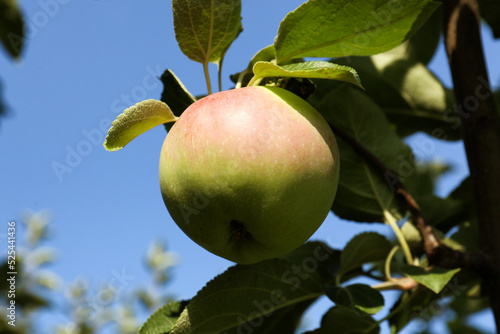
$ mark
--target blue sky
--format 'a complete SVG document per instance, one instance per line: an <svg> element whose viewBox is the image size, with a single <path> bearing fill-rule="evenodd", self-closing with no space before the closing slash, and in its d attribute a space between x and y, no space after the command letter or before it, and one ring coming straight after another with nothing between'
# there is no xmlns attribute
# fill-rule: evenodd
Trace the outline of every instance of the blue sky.
<svg viewBox="0 0 500 334"><path fill-rule="evenodd" d="M25 208L35 211L49 209L53 216L51 246L58 249L57 262L51 268L67 283L80 276L86 277L95 285L111 279L114 271L124 271L133 278L128 289L145 284L148 278L142 262L151 240L166 240L169 249L177 253L180 259L168 291L180 298L190 298L209 280L226 269L231 263L207 252L187 238L170 219L160 195L158 179L158 164L160 149L166 134L161 126L139 137L122 150L112 153L105 151L101 144L110 122L128 105L147 98L159 98L163 86L153 78L160 75L166 68L172 69L194 95L207 93L201 65L186 58L178 48L174 35L170 1L108 1L42 0L37 2L21 0L20 5L30 28L26 47L20 61L14 62L0 51L2 98L9 108L9 116L0 119L0 190L0 221L19 220ZM252 55L261 48L272 43L281 19L304 1L298 0L244 1L242 11L244 31L229 50L224 61L223 88L228 90L232 86L227 76L245 68ZM436 140L437 149L434 158L450 162L455 168L439 182L438 193L445 196L468 173L461 143L444 143ZM374 225L341 223L331 214L313 238L326 240L334 247L341 247L355 234L367 229L374 230ZM491 31L483 28L488 64L494 85L499 86L500 66L495 59L500 53L500 43L492 40ZM448 86L451 81L443 51L442 47L434 60L430 66ZM67 165L66 173L56 172L53 166ZM310 311L310 323L313 328L318 320ZM213 83L217 74L213 71Z"/></svg>

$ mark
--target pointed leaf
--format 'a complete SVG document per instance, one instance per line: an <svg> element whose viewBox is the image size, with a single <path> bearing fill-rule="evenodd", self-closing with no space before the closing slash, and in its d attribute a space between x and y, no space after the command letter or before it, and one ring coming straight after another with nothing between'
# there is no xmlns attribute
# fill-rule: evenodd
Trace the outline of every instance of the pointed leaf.
<svg viewBox="0 0 500 334"><path fill-rule="evenodd" d="M304 260L298 270L292 271L292 263L282 259L273 259L250 265L237 265L230 268L225 272L212 280L201 290L197 294L187 306L173 329L171 334L186 333L238 333L263 326L264 322L273 320L276 313L279 319L284 315L280 312L287 312L307 301L311 302L323 294L322 286L324 282L320 275L304 267Z"/></svg>
<svg viewBox="0 0 500 334"><path fill-rule="evenodd" d="M350 85L343 85L338 89L329 92L318 101L314 94L310 102L325 118L329 123L337 127L359 143L387 166L396 172L403 178L412 175L413 167L411 163L414 159L408 146L404 144L396 134L383 113L373 101L362 91ZM341 165L338 191L332 209L336 215L344 219L363 222L384 222L386 217L384 212L389 212L397 219L402 218L406 210L395 197L391 190L394 180L389 174L385 175L374 168L345 141L341 136L336 135L339 148Z"/></svg>
<svg viewBox="0 0 500 334"><path fill-rule="evenodd" d="M380 330L376 321L369 315L363 312L354 310L350 308L342 306L335 306L328 311L323 317L321 323L321 327L313 332L315 334L329 334L333 333L352 334L378 334Z"/></svg>
<svg viewBox="0 0 500 334"><path fill-rule="evenodd" d="M184 110L197 100L190 92L189 92L178 78L171 70L167 69L162 75L160 79L163 84L163 89L160 100L167 104L175 115L178 117L184 112ZM174 123L170 122L164 124L167 131L169 131Z"/></svg>
<svg viewBox="0 0 500 334"><path fill-rule="evenodd" d="M220 64L224 54L230 45L237 36L241 30L241 0L172 0L175 35L178 43L183 53L190 59L204 64L213 63Z"/></svg>
<svg viewBox="0 0 500 334"><path fill-rule="evenodd" d="M142 101L127 109L121 114L117 118L112 124L111 128L108 130L108 134L103 145L109 151L115 151L122 148L137 136L158 125L169 122L173 122L177 120L177 118L165 103L157 100L150 99Z"/></svg>
<svg viewBox="0 0 500 334"><path fill-rule="evenodd" d="M15 58L19 57L23 47L24 41L24 26L23 19L16 0L0 0L0 39L3 45L10 55Z"/></svg>
<svg viewBox="0 0 500 334"><path fill-rule="evenodd" d="M266 77L284 77L307 78L330 79L352 83L362 88L359 78L355 70L349 67L322 61L308 61L310 62L297 63L279 66L271 62L257 62L253 68L254 78L249 82L249 86L256 84Z"/></svg>
<svg viewBox="0 0 500 334"><path fill-rule="evenodd" d="M435 293L439 293L448 283L455 274L460 271L460 268L452 269L439 268L435 268L428 270L420 267L407 265L401 265L399 268L402 274L406 276L411 278L417 282L427 287Z"/></svg>
<svg viewBox="0 0 500 334"><path fill-rule="evenodd" d="M340 276L351 270L355 269L369 262L384 260L390 251L392 247L391 243L383 236L374 232L366 232L357 235L348 242L341 254L341 259Z"/></svg>
<svg viewBox="0 0 500 334"><path fill-rule="evenodd" d="M175 74L171 70L167 69L162 75L160 79L164 87L161 96L160 100L168 105L173 113L177 116L180 116L184 110L197 100L185 87Z"/></svg>
<svg viewBox="0 0 500 334"><path fill-rule="evenodd" d="M367 285L363 284L355 284L344 287L332 286L328 286L325 288L326 294L335 304L345 306L354 309L358 309L369 314L377 314L384 306L384 299L381 293Z"/></svg>
<svg viewBox="0 0 500 334"><path fill-rule="evenodd" d="M190 301L175 301L165 305L159 309L155 311L141 327L138 333L141 334L156 334L169 333L172 329L180 315L188 303Z"/></svg>
<svg viewBox="0 0 500 334"><path fill-rule="evenodd" d="M439 5L436 1L424 0L407 0L403 4L388 0L344 0L338 1L320 0L306 2L295 10L287 15L280 25L275 43L276 57L278 63L294 58L305 57L341 57L357 55L370 55L383 52L399 45L417 31Z"/></svg>

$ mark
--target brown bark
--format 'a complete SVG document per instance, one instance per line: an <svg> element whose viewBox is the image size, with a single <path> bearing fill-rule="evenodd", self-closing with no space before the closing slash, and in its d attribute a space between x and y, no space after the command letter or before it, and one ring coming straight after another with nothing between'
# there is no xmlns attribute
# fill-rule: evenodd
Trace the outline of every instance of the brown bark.
<svg viewBox="0 0 500 334"><path fill-rule="evenodd" d="M475 197L481 249L487 257L490 264L490 270L482 274L484 283L495 318L497 328L500 329L500 122L490 86L483 53L480 32L480 23L477 0L443 0L445 44L453 80L457 111L462 122L461 127L463 139L468 161L471 179Z"/></svg>

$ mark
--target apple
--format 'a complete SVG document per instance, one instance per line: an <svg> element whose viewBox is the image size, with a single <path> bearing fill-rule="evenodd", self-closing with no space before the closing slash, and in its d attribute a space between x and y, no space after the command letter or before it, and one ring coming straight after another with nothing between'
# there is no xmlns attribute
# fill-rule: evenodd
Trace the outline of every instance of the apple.
<svg viewBox="0 0 500 334"><path fill-rule="evenodd" d="M210 252L237 263L248 264L284 255L306 242L324 221L332 205L337 190L339 175L339 162L338 149L334 135L324 118L303 99L282 88L262 86L252 86L212 94L195 102L184 111L167 135L162 148L159 167L161 192L167 208L172 218L187 236Z"/></svg>

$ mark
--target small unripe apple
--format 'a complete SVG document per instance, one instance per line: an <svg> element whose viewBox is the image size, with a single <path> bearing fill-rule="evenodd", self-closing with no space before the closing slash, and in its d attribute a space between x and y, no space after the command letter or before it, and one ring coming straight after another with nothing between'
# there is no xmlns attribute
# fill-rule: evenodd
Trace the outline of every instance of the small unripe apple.
<svg viewBox="0 0 500 334"><path fill-rule="evenodd" d="M248 264L283 255L295 249L309 239L325 219L332 205L338 185L339 171L338 148L333 134L328 124L314 108L301 98L283 88L256 86L215 93L199 100L186 109L169 132L162 147L160 162L160 182L162 195L171 217L190 238L210 252L237 263Z"/></svg>

